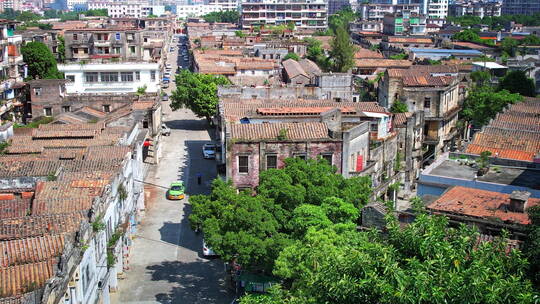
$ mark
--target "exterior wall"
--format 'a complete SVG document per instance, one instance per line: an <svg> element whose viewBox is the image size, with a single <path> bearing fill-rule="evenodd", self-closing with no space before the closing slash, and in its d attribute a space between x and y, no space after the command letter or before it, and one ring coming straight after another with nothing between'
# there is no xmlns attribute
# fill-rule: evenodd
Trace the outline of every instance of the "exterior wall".
<svg viewBox="0 0 540 304"><path fill-rule="evenodd" d="M131 31L127 30L95 31L75 31L67 31L64 36L65 40L65 49L66 61L77 61L92 58L93 55L106 55L112 58L116 58L120 60L125 60L138 61L142 60L142 54L144 46L143 41L143 33L140 29ZM102 38L107 34L107 39Z"/></svg>
<svg viewBox="0 0 540 304"><path fill-rule="evenodd" d="M178 18L185 19L189 17L200 17L212 12L215 12L229 10L233 10L228 6L215 5L205 4L196 4L192 5L176 5L176 14Z"/></svg>
<svg viewBox="0 0 540 304"><path fill-rule="evenodd" d="M241 3L241 18L243 28L247 29L254 25L267 24L273 25L286 24L293 21L298 28L317 29L324 30L327 25L327 13L328 7L326 2L318 0L293 2L288 0L272 1L267 0L261 1L254 1L252 0Z"/></svg>
<svg viewBox="0 0 540 304"><path fill-rule="evenodd" d="M68 94L77 93L89 93L93 94L108 93L125 93L136 92L138 88L146 86L146 93L157 93L160 89L159 85L160 77L159 64L155 63L111 63L107 64L88 64L84 65L76 64L70 64L58 65L58 69L65 74L66 78L74 77L74 81L70 82L66 85L66 90ZM118 82L103 82L101 79L103 72L114 72L119 73ZM120 72L140 72L140 80L136 80L136 74L133 75L133 81L125 82L121 82ZM100 77L98 82L86 82L85 75L88 72L98 72ZM154 77L152 80L152 73Z"/></svg>
<svg viewBox="0 0 540 304"><path fill-rule="evenodd" d="M540 12L540 2L536 0L504 0L502 6L502 15L532 15L536 13Z"/></svg>
<svg viewBox="0 0 540 304"><path fill-rule="evenodd" d="M266 170L266 155L277 155L278 163L278 168L284 167L284 159L293 157L297 154L303 154L310 158L316 158L323 154L332 153L333 157L332 164L337 167L339 173L341 173L341 154L342 152L341 141L329 141L321 142L268 142L246 143L237 142L227 144L229 150L227 154L227 177L233 181L233 185L239 188L254 188L258 185L260 172ZM248 173L238 173L238 156L245 155L249 156L249 166Z"/></svg>
<svg viewBox="0 0 540 304"><path fill-rule="evenodd" d="M344 132L343 133L343 156L342 175L345 177L350 177L352 172L359 172L366 168L367 161L369 158L369 122L365 122ZM359 163L360 159L362 163Z"/></svg>
<svg viewBox="0 0 540 304"><path fill-rule="evenodd" d="M405 126L398 128L398 150L400 154L400 164L401 169L404 173L404 189L411 192L415 187L415 181L418 177L420 173L422 161L422 146L423 138L424 116L422 111L419 111L414 113L412 117L408 117Z"/></svg>

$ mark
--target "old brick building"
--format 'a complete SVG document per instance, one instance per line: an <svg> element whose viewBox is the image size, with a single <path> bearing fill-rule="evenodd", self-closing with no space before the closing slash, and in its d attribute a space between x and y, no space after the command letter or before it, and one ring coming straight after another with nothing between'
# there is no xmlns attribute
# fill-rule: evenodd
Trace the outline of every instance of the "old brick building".
<svg viewBox="0 0 540 304"><path fill-rule="evenodd" d="M285 158L295 157L316 159L321 156L337 168L341 172L342 139L331 137L326 124L321 122L307 122L305 123L283 123L261 124L236 124L231 126L230 135L227 146L228 153L227 162L227 177L231 179L237 188L255 188L258 184L260 172L272 168L283 168Z"/></svg>
<svg viewBox="0 0 540 304"><path fill-rule="evenodd" d="M426 156L435 157L441 152L449 148L457 132L456 126L460 104L460 77L458 67L450 65L428 66L416 65L406 69L388 69L379 83L379 103L389 109L397 101L404 102L411 112L424 111L424 143L428 149Z"/></svg>

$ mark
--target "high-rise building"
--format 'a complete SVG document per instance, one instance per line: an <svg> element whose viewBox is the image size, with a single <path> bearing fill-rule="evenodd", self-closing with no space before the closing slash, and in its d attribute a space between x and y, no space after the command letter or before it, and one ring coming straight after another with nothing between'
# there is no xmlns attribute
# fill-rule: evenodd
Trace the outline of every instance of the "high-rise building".
<svg viewBox="0 0 540 304"><path fill-rule="evenodd" d="M502 15L516 15L518 14L523 15L531 15L540 12L540 0L503 0L502 9Z"/></svg>
<svg viewBox="0 0 540 304"><path fill-rule="evenodd" d="M466 15L475 16L482 18L487 17L494 17L501 16L501 2L485 1L464 0L462 1L457 1L449 5L449 15L454 16L462 16Z"/></svg>
<svg viewBox="0 0 540 304"><path fill-rule="evenodd" d="M241 5L241 18L243 28L250 28L251 26L270 25L278 25L294 23L297 28L324 30L327 28L327 22L328 6L326 0L244 0Z"/></svg>

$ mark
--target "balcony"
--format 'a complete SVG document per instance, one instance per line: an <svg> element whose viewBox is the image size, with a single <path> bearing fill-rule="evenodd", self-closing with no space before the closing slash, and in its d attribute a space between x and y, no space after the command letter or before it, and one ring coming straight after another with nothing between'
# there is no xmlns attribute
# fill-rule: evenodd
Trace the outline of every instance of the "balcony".
<svg viewBox="0 0 540 304"><path fill-rule="evenodd" d="M12 35L14 36L9 36L8 39L8 43L11 44L21 44L22 42L22 36L20 35Z"/></svg>
<svg viewBox="0 0 540 304"><path fill-rule="evenodd" d="M106 46L104 47L109 46L111 45L111 42L107 40L95 40L93 43L95 47Z"/></svg>

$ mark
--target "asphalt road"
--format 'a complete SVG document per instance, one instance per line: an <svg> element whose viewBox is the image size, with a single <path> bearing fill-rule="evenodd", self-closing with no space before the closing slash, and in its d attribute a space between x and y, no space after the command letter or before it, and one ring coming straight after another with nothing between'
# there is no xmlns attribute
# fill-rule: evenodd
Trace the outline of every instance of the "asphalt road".
<svg viewBox="0 0 540 304"><path fill-rule="evenodd" d="M145 191L147 206L146 214L138 228L137 236L134 240L129 260L129 270L125 272L125 278L119 281L119 290L111 295L112 303L183 303L187 304L204 303L231 303L233 294L225 288L223 263L218 259L207 259L202 257L202 237L190 230L188 218L191 209L187 198L181 201L170 201L166 199L166 189L151 184L167 187L172 181L183 180L187 187L187 195L208 193L211 181L216 175L216 168L214 160L205 160L202 156L202 144L211 142L211 133L205 120L197 118L191 111L184 109L172 112L168 104L163 103L164 120L171 129L171 136L162 137L162 158L159 164L151 167L146 182ZM196 178L198 172L203 175L203 183L198 186ZM176 56L169 56L169 61L176 69ZM174 83L170 84L169 92L173 89Z"/></svg>

